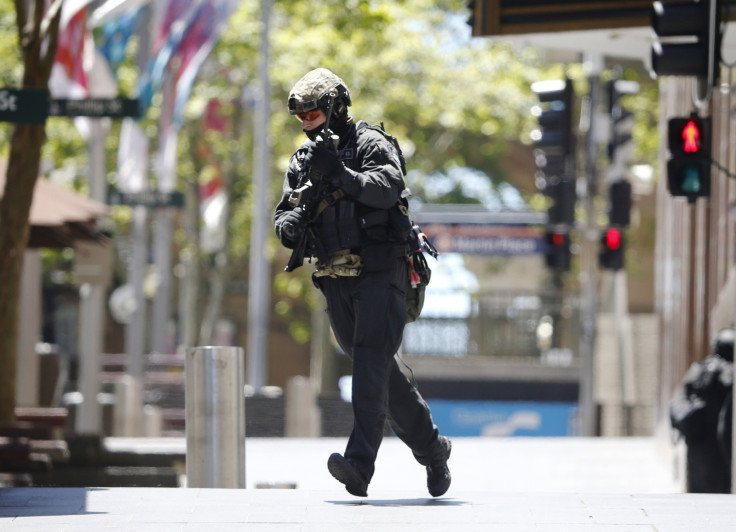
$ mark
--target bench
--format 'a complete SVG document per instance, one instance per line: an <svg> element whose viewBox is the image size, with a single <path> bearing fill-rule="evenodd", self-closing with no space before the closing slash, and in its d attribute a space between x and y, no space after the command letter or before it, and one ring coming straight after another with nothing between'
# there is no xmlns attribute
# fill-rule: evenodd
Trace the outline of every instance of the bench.
<svg viewBox="0 0 736 532"><path fill-rule="evenodd" d="M0 426L0 486L32 486L33 475L50 471L55 463L69 462L70 455L67 442L59 438L67 422L68 412L66 408L18 407L15 411L16 421L11 424Z"/></svg>

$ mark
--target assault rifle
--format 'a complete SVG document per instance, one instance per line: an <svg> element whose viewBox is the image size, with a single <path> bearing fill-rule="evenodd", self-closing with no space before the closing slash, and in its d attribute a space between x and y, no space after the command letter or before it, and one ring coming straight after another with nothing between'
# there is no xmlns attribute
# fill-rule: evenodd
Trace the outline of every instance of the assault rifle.
<svg viewBox="0 0 736 532"><path fill-rule="evenodd" d="M318 260L323 263L327 261L327 254L322 245L316 237L312 225L319 214L318 206L321 201L326 198L322 181L323 176L317 175L305 164L300 170L297 186L290 194L289 201L293 208L301 208L305 216L305 227L297 244L294 248L285 270L287 272L291 272L302 265L305 257L308 240L314 243ZM326 149L336 152L339 138L329 130L329 126L337 92L333 89L328 95L328 106L323 130L325 135L317 137L315 142Z"/></svg>

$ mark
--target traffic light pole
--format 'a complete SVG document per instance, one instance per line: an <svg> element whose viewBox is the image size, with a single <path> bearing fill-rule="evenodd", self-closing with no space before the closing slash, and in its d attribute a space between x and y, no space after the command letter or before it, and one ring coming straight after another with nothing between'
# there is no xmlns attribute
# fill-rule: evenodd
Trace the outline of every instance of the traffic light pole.
<svg viewBox="0 0 736 532"><path fill-rule="evenodd" d="M580 130L585 133L585 149L586 193L582 199L586 217L583 234L581 256L582 314L581 318L582 332L580 342L581 367L579 401L580 421L580 434L587 437L595 435L595 407L593 393L593 362L596 331L597 301L597 256L598 234L596 210L594 200L597 193L597 169L598 147L595 133L597 129L597 110L599 106L601 89L600 73L602 69L602 58L597 55L586 55L585 65L588 70L590 91L587 101L587 111L582 114Z"/></svg>
<svg viewBox="0 0 736 532"><path fill-rule="evenodd" d="M631 436L633 430L632 417L633 409L636 403L635 370L633 347L632 326L628 310L628 299L627 278L625 268L611 273L614 277L614 315L618 345L619 358L621 373L622 406L624 417L624 435Z"/></svg>
<svg viewBox="0 0 736 532"><path fill-rule="evenodd" d="M269 63L270 59L269 37L271 6L272 0L262 0L261 5L261 14L262 30L259 63L259 88L256 111L254 150L253 180L255 188L255 198L250 241L252 250L264 249L267 236L270 215L266 208L271 174L270 157L271 148L267 135L259 134L264 130L269 131L270 115L268 103L270 99ZM270 263L263 253L251 253L249 263L249 289L247 323L247 364L246 369L247 381L257 392L268 383L268 329L270 289Z"/></svg>
<svg viewBox="0 0 736 532"><path fill-rule="evenodd" d="M581 317L582 333L580 339L580 360L581 358L579 403L580 415L580 436L595 436L595 407L593 399L593 356L595 344L597 303L596 298L597 275L596 268L596 248L598 241L598 232L596 227L595 198L597 186L597 172L596 163L599 154L595 136L597 124L596 112L600 101L600 86L601 58L596 55L586 55L585 63L588 73L590 92L584 103L587 107L581 114L580 131L585 134L585 160L586 186L582 201L585 212L585 225L582 233L580 261L580 278L583 298Z"/></svg>

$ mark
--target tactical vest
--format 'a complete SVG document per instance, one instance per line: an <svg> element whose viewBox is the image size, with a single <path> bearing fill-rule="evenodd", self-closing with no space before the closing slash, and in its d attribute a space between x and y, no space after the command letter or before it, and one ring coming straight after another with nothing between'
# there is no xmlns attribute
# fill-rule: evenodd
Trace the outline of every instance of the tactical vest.
<svg viewBox="0 0 736 532"><path fill-rule="evenodd" d="M327 254L346 249L355 251L364 247L377 244L404 244L411 229L410 219L399 208L401 201L389 209L374 209L354 200L346 195L333 202L329 202L316 221L314 227L315 236L318 238ZM394 139L380 129L361 121L353 128L347 141L339 151L339 157L345 167L355 171L361 171L356 153L358 135L363 128L370 128L381 133L388 139ZM399 151L399 157L402 163L402 173L404 173L403 161ZM331 190L327 189L324 195L328 197Z"/></svg>

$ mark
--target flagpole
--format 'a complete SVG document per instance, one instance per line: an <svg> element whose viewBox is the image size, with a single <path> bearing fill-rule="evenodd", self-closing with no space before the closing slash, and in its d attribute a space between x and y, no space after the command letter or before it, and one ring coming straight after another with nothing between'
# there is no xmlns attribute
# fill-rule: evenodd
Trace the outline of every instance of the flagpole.
<svg viewBox="0 0 736 532"><path fill-rule="evenodd" d="M152 325L151 336L153 353L168 354L173 350L168 341L172 266L173 226L173 212L171 207L159 206L155 213L155 230L153 236L154 243L153 248L154 261L157 277L157 286L152 307ZM156 172L158 191L165 193L173 192L176 186L177 144L178 130L172 123L171 117L166 116L173 107L174 90L176 85L175 74L167 71L163 88L162 116L159 127L160 146L158 152L158 162Z"/></svg>
<svg viewBox="0 0 736 532"><path fill-rule="evenodd" d="M256 391L267 384L268 372L268 333L270 286L270 275L269 264L263 252L266 240L267 222L269 218L267 207L270 176L270 147L269 143L270 115L269 111L270 93L269 62L269 37L271 0L261 0L261 15L262 29L259 68L259 79L260 85L257 95L254 125L254 165L253 178L254 190L250 245L247 338L247 381Z"/></svg>
<svg viewBox="0 0 736 532"><path fill-rule="evenodd" d="M83 400L79 406L75 418L75 430L79 433L100 435L102 430L102 411L98 399L101 388L100 384L101 358L104 351L104 338L106 310L105 303L106 285L96 282L86 282L80 287L79 358L78 387L82 394ZM88 141L89 167L88 178L91 198L102 203L106 202L107 188L105 178L105 140L109 127L100 119L92 119L90 123L90 137Z"/></svg>
<svg viewBox="0 0 736 532"><path fill-rule="evenodd" d="M128 282L132 286L134 306L125 330L125 348L128 362L126 377L118 386L117 400L125 404L115 405L117 409L115 433L120 436L141 436L143 420L143 380L146 332L146 304L143 288L147 259L148 237L148 216L147 207L138 205L133 208L132 230ZM150 44L149 6L144 6L139 31L140 44L139 48L138 63L140 72L144 72L148 64ZM141 184L141 192L147 190L148 186L144 177Z"/></svg>

